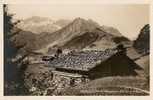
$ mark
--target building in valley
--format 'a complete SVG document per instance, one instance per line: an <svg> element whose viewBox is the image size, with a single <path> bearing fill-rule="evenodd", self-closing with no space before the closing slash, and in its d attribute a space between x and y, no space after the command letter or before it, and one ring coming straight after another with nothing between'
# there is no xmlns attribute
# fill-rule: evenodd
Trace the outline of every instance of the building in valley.
<svg viewBox="0 0 153 100"><path fill-rule="evenodd" d="M103 77L110 76L124 76L137 75L137 72L136 74L135 69L141 69L137 64L126 55L126 49L121 46L120 46L116 49L110 49L103 51L98 51L94 50L90 51L81 51L64 55L64 54L57 58L51 61L50 62L48 66L53 69L54 77L59 76L65 79L69 79L70 83L74 81L79 82L88 81L86 80L91 80Z"/></svg>

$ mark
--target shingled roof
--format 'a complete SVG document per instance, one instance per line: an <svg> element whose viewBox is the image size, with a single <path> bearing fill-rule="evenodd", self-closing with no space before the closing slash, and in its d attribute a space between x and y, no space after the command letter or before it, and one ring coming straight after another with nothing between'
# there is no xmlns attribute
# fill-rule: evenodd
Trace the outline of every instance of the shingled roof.
<svg viewBox="0 0 153 100"><path fill-rule="evenodd" d="M72 54L70 54L64 55L64 54L59 57L60 58L55 58L54 60L50 61L49 66L52 67L65 69L76 70L88 71L89 70L96 66L96 64L100 63L106 60L112 56L113 55L117 53L117 50L107 49L109 50L101 51L95 51L97 50L87 51L76 52Z"/></svg>

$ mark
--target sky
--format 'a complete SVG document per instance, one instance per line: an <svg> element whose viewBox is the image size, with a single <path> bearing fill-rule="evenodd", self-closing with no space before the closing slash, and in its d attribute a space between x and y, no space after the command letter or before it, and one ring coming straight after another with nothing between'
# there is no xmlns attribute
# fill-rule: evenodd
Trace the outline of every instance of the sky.
<svg viewBox="0 0 153 100"><path fill-rule="evenodd" d="M95 21L101 25L111 26L118 29L122 34L132 40L136 38L140 31L140 30L144 25L149 23L149 5L145 4L13 4L8 6L9 10L10 13L14 13L15 14L14 18L19 19L25 19L33 16L48 17L54 20L63 19L68 19L72 20L76 18L76 17L80 17L86 19L91 19Z"/></svg>

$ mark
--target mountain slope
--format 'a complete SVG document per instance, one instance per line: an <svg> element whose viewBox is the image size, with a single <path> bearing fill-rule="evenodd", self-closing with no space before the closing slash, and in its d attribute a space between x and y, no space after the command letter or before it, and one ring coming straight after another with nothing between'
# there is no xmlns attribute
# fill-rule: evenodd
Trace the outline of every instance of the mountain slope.
<svg viewBox="0 0 153 100"><path fill-rule="evenodd" d="M116 46L116 44L126 41L131 42L128 39L121 35L121 36L114 35L114 33L108 33L108 31L103 30L100 25L92 20L87 20L80 18L76 18L74 21L63 28L51 34L46 35L44 38L49 41L46 47L39 50L37 51L43 52L47 52L48 48L54 47L54 46L63 48L64 49L82 49L84 48L91 49L93 44L96 48L94 49L104 49L111 48ZM119 42L114 41L115 37L116 39L117 37L121 38ZM122 39L123 38L125 39Z"/></svg>
<svg viewBox="0 0 153 100"><path fill-rule="evenodd" d="M47 32L51 33L56 31L69 24L70 22L70 20L62 20L62 19L55 21L45 17L32 16L34 17L31 17L21 21L18 25L19 28L25 31L29 31L33 33L38 34L45 32Z"/></svg>
<svg viewBox="0 0 153 100"><path fill-rule="evenodd" d="M98 26L98 25L90 21L88 21L84 19L80 18L76 18L74 21L63 28L51 34L45 36L46 39L49 40L50 40L50 42L48 46L47 47L47 48L54 45L62 46L67 42L74 38L82 35L86 32L90 32Z"/></svg>
<svg viewBox="0 0 153 100"><path fill-rule="evenodd" d="M114 34L112 35L119 37L123 35L118 31L120 30L115 29L115 28L103 25L103 26L100 27L101 29L108 33Z"/></svg>
<svg viewBox="0 0 153 100"><path fill-rule="evenodd" d="M73 37L77 35L78 36L84 33L85 32L89 32L96 28L97 26L98 28L98 24L93 23L95 22L88 21L84 19L80 18L76 18L74 21L62 29L56 32L55 33L56 37L58 37L59 39L59 35L61 40L62 38L64 40L66 37L67 39Z"/></svg>
<svg viewBox="0 0 153 100"><path fill-rule="evenodd" d="M35 50L39 52L43 52L43 53L48 51L48 48L51 48L55 46L60 47L63 49L98 49L98 50L111 48L115 47L119 43L127 41L130 42L128 39L122 36L120 36L114 35L113 31L109 31L109 27L106 32L106 30L102 29L100 25L92 20L91 19L87 20L80 18L76 18L74 21L60 29L52 33L44 32L41 34L36 34L29 31L20 31L19 34L15 35L13 40L16 47L21 49L22 47L22 50L27 50L32 51L30 50ZM55 24L59 24L64 25L62 24L66 21L65 20L60 20ZM41 21L35 19L34 21L40 23L44 19L40 19ZM116 40L121 40L119 41L115 41L116 38L121 38Z"/></svg>
<svg viewBox="0 0 153 100"><path fill-rule="evenodd" d="M148 24L146 25L141 29L140 34L139 34L137 39L134 41L134 45L133 45L139 53L145 54L150 52L149 51L150 45L149 47L150 43L150 33L149 24Z"/></svg>
<svg viewBox="0 0 153 100"><path fill-rule="evenodd" d="M100 41L102 38L103 36L103 39L107 41L112 42L112 37L115 37L110 33L108 33L100 29L100 25L99 25L95 22L91 20L87 20L80 18L76 18L74 21L65 27L58 31L57 31L49 36L45 37L51 39L50 44L46 48L51 47L55 45L61 47L65 49L82 49L96 41ZM107 39L104 39L105 38Z"/></svg>
<svg viewBox="0 0 153 100"><path fill-rule="evenodd" d="M82 49L89 46L93 43L97 41L104 41L105 40L110 43L110 42L114 42L112 41L111 41L113 36L110 34L108 34L96 28L97 29L95 29L90 32L86 32L81 35L77 36L66 42L63 46L64 48L77 49Z"/></svg>

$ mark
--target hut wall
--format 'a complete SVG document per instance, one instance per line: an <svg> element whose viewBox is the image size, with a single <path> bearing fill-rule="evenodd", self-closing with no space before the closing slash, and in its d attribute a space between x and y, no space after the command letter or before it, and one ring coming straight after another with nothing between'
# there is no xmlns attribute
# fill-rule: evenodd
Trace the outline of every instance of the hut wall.
<svg viewBox="0 0 153 100"><path fill-rule="evenodd" d="M89 81L88 80L87 78L81 77L83 76L78 74L78 75L71 73L63 72L59 71L54 71L53 74L53 79L57 81L56 82L60 83L64 85L63 87L66 86L66 87L70 86L74 86L79 85L82 83Z"/></svg>

